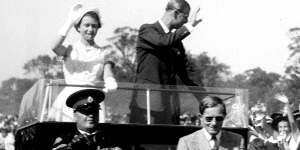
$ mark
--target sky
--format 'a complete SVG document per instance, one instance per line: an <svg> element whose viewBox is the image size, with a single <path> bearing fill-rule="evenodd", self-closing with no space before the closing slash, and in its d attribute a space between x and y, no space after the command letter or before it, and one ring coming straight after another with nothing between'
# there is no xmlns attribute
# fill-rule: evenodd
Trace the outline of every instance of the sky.
<svg viewBox="0 0 300 150"><path fill-rule="evenodd" d="M203 21L197 26L189 37L184 40L184 44L187 50L193 54L199 54L205 51L211 57L216 57L218 61L228 65L233 74L243 73L246 70L260 67L269 72L284 73L284 65L290 53L287 47L289 40L287 34L288 29L294 27L300 27L300 17L299 0L235 0L187 0L190 4L192 9L191 12L200 5L201 10L199 16ZM11 77L25 77L23 67L26 62L42 54L55 55L50 49L50 44L56 36L59 28L63 23L67 16L68 11L71 6L78 1L74 0L0 0L0 42L1 46L0 65L0 82ZM144 23L152 23L158 20L162 16L167 0L81 0L84 6L93 7L98 7L102 15L103 27L99 30L95 41L100 45L105 44L107 38L113 35L112 33L115 28L125 26L129 26L137 28ZM73 42L78 39L78 35L73 29L66 40Z"/></svg>

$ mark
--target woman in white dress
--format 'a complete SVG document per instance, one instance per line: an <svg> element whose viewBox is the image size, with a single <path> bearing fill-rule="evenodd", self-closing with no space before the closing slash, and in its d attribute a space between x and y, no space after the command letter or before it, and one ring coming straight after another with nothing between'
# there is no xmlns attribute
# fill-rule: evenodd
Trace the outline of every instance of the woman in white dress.
<svg viewBox="0 0 300 150"><path fill-rule="evenodd" d="M60 29L57 37L52 46L52 50L59 56L63 57L64 62L63 66L63 70L66 84L87 85L95 85L103 78L105 84L105 88L106 92L117 88L117 83L114 77L112 70L114 64L111 60L109 56L109 52L103 50L95 43L94 39L96 35L99 28L101 28L101 18L97 9L84 8L82 4L75 4L71 9L69 13L68 18L65 23ZM73 122L73 114L72 109L66 107L65 102L68 96L81 88L79 87L75 87L67 86L60 93L57 97L53 104L48 116L48 120L52 121L56 121ZM73 26L80 35L80 40L72 44L69 44L64 41L68 33ZM101 112L100 114L100 122L104 122L104 116L101 117Z"/></svg>

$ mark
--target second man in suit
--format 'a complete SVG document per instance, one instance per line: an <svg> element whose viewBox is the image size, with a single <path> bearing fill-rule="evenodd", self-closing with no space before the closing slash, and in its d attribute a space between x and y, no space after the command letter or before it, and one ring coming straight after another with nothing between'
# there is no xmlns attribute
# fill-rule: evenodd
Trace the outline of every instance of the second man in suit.
<svg viewBox="0 0 300 150"><path fill-rule="evenodd" d="M184 47L181 41L188 36L196 25L201 22L201 19L197 19L200 8L197 9L189 21L188 20L190 9L190 5L184 0L170 0L167 5L163 17L153 24L145 24L141 26L139 30L136 49L137 53L136 62L137 60L136 83L161 85L161 88L167 88L168 85L176 85L176 76L178 76L185 85L192 86L199 86L188 77L187 69L187 59ZM150 103L151 111L151 123L157 124L162 123L170 124L171 123L178 123L179 111L178 113L179 105L178 99L177 101L172 101L171 94L166 92L152 92L150 97L151 101ZM145 99L146 95L144 91L139 91L134 93L133 99L130 106L131 111L130 120L131 123L146 123L146 101Z"/></svg>
<svg viewBox="0 0 300 150"><path fill-rule="evenodd" d="M244 150L244 140L241 135L233 133L228 131L222 130L223 121L226 115L226 107L221 98L214 96L208 96L203 99L203 102L199 105L199 109L201 116L201 124L203 128L195 132L181 138L180 138L177 146L177 150Z"/></svg>

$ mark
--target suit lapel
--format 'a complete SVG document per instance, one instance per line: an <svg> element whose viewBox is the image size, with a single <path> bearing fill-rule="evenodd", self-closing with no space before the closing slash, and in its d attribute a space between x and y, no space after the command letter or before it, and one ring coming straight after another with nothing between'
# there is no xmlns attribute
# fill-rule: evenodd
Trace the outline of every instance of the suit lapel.
<svg viewBox="0 0 300 150"><path fill-rule="evenodd" d="M231 141L227 141L230 139L230 137L227 133L226 131L222 131L222 133L220 139L219 150L229 150L226 148L228 143L229 142Z"/></svg>
<svg viewBox="0 0 300 150"><path fill-rule="evenodd" d="M191 141L191 147L194 147L191 149L200 150L211 150L210 145L209 147L209 143L205 136L203 132L203 129L199 130L201 131L196 132L195 138Z"/></svg>
<svg viewBox="0 0 300 150"><path fill-rule="evenodd" d="M221 135L220 139L219 143L220 141L219 146L219 150L227 150L224 146L224 144L225 146L227 141L225 140L229 137L226 138L226 133L224 131L220 131L222 132Z"/></svg>
<svg viewBox="0 0 300 150"><path fill-rule="evenodd" d="M191 141L191 145L189 146L193 147L190 149L199 150L200 150L200 142L199 141L201 140L199 136L199 134L197 131L195 136Z"/></svg>
<svg viewBox="0 0 300 150"><path fill-rule="evenodd" d="M158 30L160 33L166 34L163 29L159 22L158 21L154 23L154 25Z"/></svg>
<svg viewBox="0 0 300 150"><path fill-rule="evenodd" d="M189 147L194 150L211 150L211 148L209 142L206 138L204 134L204 129L198 130L200 131L195 132L194 136L192 136L189 145ZM230 140L231 136L226 131L222 131L221 138L220 136L219 150L228 150L230 143L229 143L231 139ZM239 149L235 147L234 149ZM234 147L230 148L231 149Z"/></svg>

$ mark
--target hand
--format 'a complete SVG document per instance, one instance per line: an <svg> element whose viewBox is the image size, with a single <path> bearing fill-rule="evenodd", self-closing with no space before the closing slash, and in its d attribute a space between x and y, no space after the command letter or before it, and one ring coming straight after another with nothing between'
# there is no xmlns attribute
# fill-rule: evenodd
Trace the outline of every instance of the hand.
<svg viewBox="0 0 300 150"><path fill-rule="evenodd" d="M72 140L68 145L68 147L69 147L73 148L78 146L81 145L81 146L84 145L92 145L93 143L93 141L89 139L88 135L84 134L79 134L81 135L75 135Z"/></svg>
<svg viewBox="0 0 300 150"><path fill-rule="evenodd" d="M81 3L77 3L73 5L69 11L68 15L68 19L67 20L71 23L73 24L79 20L81 16L81 12L83 5Z"/></svg>
<svg viewBox="0 0 300 150"><path fill-rule="evenodd" d="M104 79L104 87L103 91L107 93L108 91L112 91L117 89L118 85L115 79L116 78L110 77L108 77Z"/></svg>
<svg viewBox="0 0 300 150"><path fill-rule="evenodd" d="M278 94L277 94L275 95L275 99L276 99L286 104L290 101L288 99L287 96Z"/></svg>
<svg viewBox="0 0 300 150"><path fill-rule="evenodd" d="M56 147L51 150L65 150L69 149L67 144L61 144Z"/></svg>
<svg viewBox="0 0 300 150"><path fill-rule="evenodd" d="M70 144L68 145L72 145L77 143L83 140L83 138L84 140L86 135L82 134L80 135L75 135L72 140Z"/></svg>
<svg viewBox="0 0 300 150"><path fill-rule="evenodd" d="M284 141L283 144L283 146L284 150L290 150L290 146L289 146L288 142Z"/></svg>
<svg viewBox="0 0 300 150"><path fill-rule="evenodd" d="M68 17L63 26L59 29L58 34L58 35L62 36L66 36L75 23L80 19L82 10L81 11L82 7L82 4L78 3L74 5L73 5L69 11Z"/></svg>
<svg viewBox="0 0 300 150"><path fill-rule="evenodd" d="M200 11L200 6L199 6L192 15L190 19L190 22L193 27L194 27L202 21L202 19L197 19Z"/></svg>

